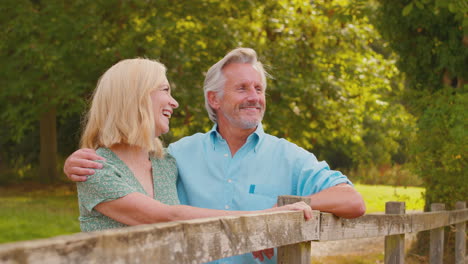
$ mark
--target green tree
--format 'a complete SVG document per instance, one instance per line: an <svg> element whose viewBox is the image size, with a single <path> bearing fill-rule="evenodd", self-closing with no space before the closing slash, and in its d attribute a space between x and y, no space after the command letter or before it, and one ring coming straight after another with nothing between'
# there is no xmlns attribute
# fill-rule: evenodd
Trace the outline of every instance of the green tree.
<svg viewBox="0 0 468 264"><path fill-rule="evenodd" d="M79 117L86 107L86 101L94 87L98 77L111 65L120 59L139 56L158 59L168 67L168 76L181 107L175 112L171 133L165 137L167 143L193 133L207 130L212 126L204 109L202 86L205 71L229 50L239 46L247 46L256 49L272 76L267 92L268 108L264 123L270 133L289 139L310 150L336 167L352 167L361 164L391 164L396 153L402 153L405 142L410 136L412 118L395 98L401 91L400 78L390 53L385 52L384 44L365 14L370 10L366 1L326 0L310 1L225 1L207 0L185 1L128 1L84 0L76 1L52 0L46 1L8 0L0 7L3 38L0 42L1 78L7 82L0 94L0 102L15 102L1 105L1 120L5 125L0 132L7 134L0 142L8 151L0 151L8 159L21 156L20 163L28 159L32 140L42 134L48 140L40 148L43 153L57 141L54 125L58 126L59 149L66 155L76 146L76 136L79 132ZM56 159L50 153L45 156L52 164Z"/></svg>
<svg viewBox="0 0 468 264"><path fill-rule="evenodd" d="M335 166L350 167L359 163L391 163L393 154L400 151L401 142L408 138L407 128L411 126L412 119L394 98L400 89L398 72L392 59L379 53L375 47L382 45L379 36L366 17L367 8L362 0L352 4L348 1L315 1L311 3L302 1L242 1L238 4L220 3L216 8L210 7L215 1L203 5L203 13L198 12L197 8L188 7L185 20L174 16L178 21L172 35L178 39L189 37L193 41L173 46L192 55L175 65L186 65L183 72L178 71L173 78L179 89L175 97L182 95L183 103L186 97L191 99L181 111L184 124L176 123L172 139L195 132L208 129L210 125L202 108L200 69L205 70L231 49L238 46L247 46L255 48L273 76L267 92L268 108L264 123L270 133L289 139L329 160ZM183 75L197 73L186 80ZM178 41L168 36L173 44Z"/></svg>
<svg viewBox="0 0 468 264"><path fill-rule="evenodd" d="M32 135L39 136L40 140L33 142L39 145L40 180L54 181L58 178L57 157L57 119L63 120L72 115L83 111L86 97L92 89L100 73L117 60L134 54L139 47L129 43L137 38L137 32L125 22L136 12L144 12L145 10L139 1L124 1L117 4L106 1L62 1L58 0L44 1L3 1L0 8L2 28L1 32L3 37L0 46L0 59L2 63L1 79L4 84L0 95L2 128L3 146L8 145L10 150L17 148L17 143L24 142L25 137Z"/></svg>
<svg viewBox="0 0 468 264"><path fill-rule="evenodd" d="M385 39L389 41L391 48L399 55L398 64L399 69L406 75L406 88L405 103L407 107L417 118L418 134L412 145L412 163L416 171L424 181L426 189L425 197L426 201L425 209L429 210L431 203L441 202L446 204L447 209L452 209L456 201L465 201L468 188L466 168L468 159L466 150L468 145L466 109L468 97L468 69L468 3L464 0L451 0L447 1L431 0L399 0L395 1L379 0L380 4L375 23ZM452 263L454 259L446 259L447 263Z"/></svg>
<svg viewBox="0 0 468 264"><path fill-rule="evenodd" d="M467 91L466 81L468 77L468 52L466 40L468 35L468 18L464 14L468 14L468 4L464 1L392 1L380 0L379 14L376 18L376 23L383 36L389 41L392 48L399 56L398 66L405 74L407 82L406 89L406 103L408 107L418 118L418 124L419 132L413 149L415 156L414 163L420 174L426 181L426 208L433 202L445 202L450 209L456 200L464 200L468 191L468 184L465 180L466 174L462 169L467 166L466 148L468 138L464 128L468 125L465 112Z"/></svg>

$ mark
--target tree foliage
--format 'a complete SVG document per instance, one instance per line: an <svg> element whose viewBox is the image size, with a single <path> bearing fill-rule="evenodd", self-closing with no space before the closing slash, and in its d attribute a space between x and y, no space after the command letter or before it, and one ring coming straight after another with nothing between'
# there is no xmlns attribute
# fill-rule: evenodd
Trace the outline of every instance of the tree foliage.
<svg viewBox="0 0 468 264"><path fill-rule="evenodd" d="M467 22L468 4L464 1L455 0L447 1L416 0L412 1L404 0L395 1L379 0L380 4L379 11L375 21L384 38L389 41L391 48L399 55L398 64L399 69L405 74L407 82L406 97L407 108L418 117L418 126L419 130L416 140L412 145L413 163L419 174L425 181L426 189L426 209L432 202L445 202L449 208L453 207L456 200L465 200L468 187L465 170L467 163L466 148L468 141L466 129L467 123L466 115L468 67L468 26Z"/></svg>
<svg viewBox="0 0 468 264"><path fill-rule="evenodd" d="M392 58L367 16L370 11L367 1L326 0L308 1L229 1L207 0L185 1L137 1L80 0L76 1L52 0L45 1L7 0L0 6L3 38L0 42L1 78L5 83L0 94L0 105L2 126L1 153L10 160L31 159L27 154L36 141L39 118L52 107L57 110L59 150L64 156L76 147L80 116L99 76L114 63L122 59L139 56L158 59L167 66L169 79L174 89L174 95L181 105L173 116L171 133L164 138L168 143L183 136L210 129L211 124L204 109L202 86L205 71L229 50L239 46L251 47L255 49L273 77L268 83L267 96L267 111L264 122L268 132L295 142L336 166L351 167L361 164L382 164L405 160L404 150L411 135L413 119L396 99L402 88L400 76Z"/></svg>

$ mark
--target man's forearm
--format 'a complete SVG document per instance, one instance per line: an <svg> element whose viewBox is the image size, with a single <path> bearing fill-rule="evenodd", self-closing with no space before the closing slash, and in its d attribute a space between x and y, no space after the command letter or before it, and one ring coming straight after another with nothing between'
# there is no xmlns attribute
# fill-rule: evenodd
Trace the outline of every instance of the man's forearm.
<svg viewBox="0 0 468 264"><path fill-rule="evenodd" d="M311 198L311 204L312 209L335 214L337 216L347 218L355 218L363 215L366 209L364 201L361 195L349 184L343 183L329 188L324 190L320 192L309 196L307 196Z"/></svg>

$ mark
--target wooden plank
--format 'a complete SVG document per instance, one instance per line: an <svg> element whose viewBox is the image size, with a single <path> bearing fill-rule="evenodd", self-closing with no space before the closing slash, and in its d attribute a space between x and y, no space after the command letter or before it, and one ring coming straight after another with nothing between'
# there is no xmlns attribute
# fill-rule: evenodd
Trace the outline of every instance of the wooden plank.
<svg viewBox="0 0 468 264"><path fill-rule="evenodd" d="M84 233L41 240L6 244L0 245L0 263L127 263L198 263L263 249L318 239L318 225L319 213L314 211L314 216L318 221L304 221L302 212L274 212L232 217L211 218L140 226L89 233Z"/></svg>
<svg viewBox="0 0 468 264"><path fill-rule="evenodd" d="M412 231L411 226L412 221L411 219L411 215L392 215L370 214L353 219L348 219L340 218L328 213L322 213L320 221L320 241L325 241L371 237L378 237L390 235L407 233Z"/></svg>
<svg viewBox="0 0 468 264"><path fill-rule="evenodd" d="M311 242L303 242L301 243L293 244L280 247L278 249L277 264L288 264L292 263L303 264L311 264Z"/></svg>
<svg viewBox="0 0 468 264"><path fill-rule="evenodd" d="M468 209L464 208L465 209L458 209L450 211L449 212L449 221L448 219L449 225L451 225L456 224L468 221ZM462 203L464 202L459 202Z"/></svg>
<svg viewBox="0 0 468 264"><path fill-rule="evenodd" d="M404 250L405 234L397 234L395 235L385 236L385 245L384 264L404 264ZM405 202L386 202L386 209L385 213L388 215L405 215Z"/></svg>
<svg viewBox="0 0 468 264"><path fill-rule="evenodd" d="M413 214L412 216L413 220L413 232L417 232L427 230L429 230L449 225L449 212L441 211L443 212L430 212Z"/></svg>
<svg viewBox="0 0 468 264"><path fill-rule="evenodd" d="M398 215L368 214L358 218L352 219L348 219L340 218L328 213L321 213L320 226L320 241L325 241L349 239L355 238L376 237L416 232L427 230L467 221L468 219L468 209L461 209L448 212L444 211L438 212L432 212Z"/></svg>
<svg viewBox="0 0 468 264"><path fill-rule="evenodd" d="M311 264L311 245L310 240L306 242L292 244L284 246L278 248L278 253L277 260L279 264L297 263L298 264ZM305 197L285 195L286 196L279 196L277 204L281 206L298 202L302 201L310 205L311 201L310 197ZM319 225L319 216L315 219L311 219L308 221L314 221L318 222L317 229ZM318 232L318 229L314 231Z"/></svg>
<svg viewBox="0 0 468 264"><path fill-rule="evenodd" d="M460 210L446 211L439 211L420 213L411 214L412 220L413 232L416 232L433 229L462 222L468 221L468 209L458 209Z"/></svg>
<svg viewBox="0 0 468 264"><path fill-rule="evenodd" d="M461 222L456 224L456 228L455 249L455 264L465 264L466 252L466 222ZM461 202L461 201L456 203L455 208L458 209L465 209L466 207L466 202Z"/></svg>
<svg viewBox="0 0 468 264"><path fill-rule="evenodd" d="M154 257L158 256L159 252L173 248L169 241L184 239L178 235L177 228L177 224L172 223L170 224L162 224L156 227L151 228L147 226L143 226L89 233L79 233L74 235L54 237L54 238L30 241L7 244L0 246L0 263L107 263L140 262L144 263L150 260L154 261ZM176 248L174 251L174 256L169 258L177 258L177 255L184 253Z"/></svg>
<svg viewBox="0 0 468 264"><path fill-rule="evenodd" d="M211 218L124 228L90 233L83 233L40 240L13 243L0 245L0 263L121 263L130 262L151 263L199 263L267 248L283 246L315 240L325 241L367 237L387 236L437 228L447 225L466 222L468 218L468 208L445 212L436 212L400 215L367 215L354 219L342 219L328 213L313 212L314 220L305 222L301 212L275 212L232 217ZM298 252L304 252L300 247Z"/></svg>
<svg viewBox="0 0 468 264"><path fill-rule="evenodd" d="M444 227L438 227L440 228L432 229L430 232L430 264L442 264L443 262L443 256L444 234ZM445 210L445 205L441 203L433 203L435 204L431 204L431 211L440 211ZM447 223L448 221L448 216L447 218Z"/></svg>

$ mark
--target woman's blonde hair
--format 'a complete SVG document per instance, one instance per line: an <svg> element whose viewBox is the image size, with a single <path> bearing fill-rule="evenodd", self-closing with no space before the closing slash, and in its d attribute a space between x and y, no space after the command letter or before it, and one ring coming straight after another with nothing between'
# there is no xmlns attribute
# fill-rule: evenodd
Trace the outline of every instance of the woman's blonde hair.
<svg viewBox="0 0 468 264"><path fill-rule="evenodd" d="M96 149L100 147L110 147L115 144L121 143L140 147L146 150L152 155L161 158L164 152L161 141L155 135L155 126L152 102L149 93L158 88L165 79L166 69L164 65L156 61L148 59L137 58L123 60L114 65L103 74L99 80L96 88L94 92L90 109L84 121L85 126L81 141L81 147Z"/></svg>

